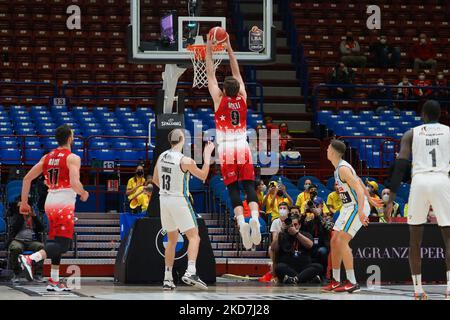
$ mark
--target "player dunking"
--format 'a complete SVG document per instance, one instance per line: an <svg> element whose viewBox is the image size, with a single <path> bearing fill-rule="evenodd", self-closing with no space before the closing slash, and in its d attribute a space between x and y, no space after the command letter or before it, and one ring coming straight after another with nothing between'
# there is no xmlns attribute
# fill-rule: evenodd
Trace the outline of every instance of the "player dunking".
<svg viewBox="0 0 450 320"><path fill-rule="evenodd" d="M198 253L200 240L196 218L195 214L188 198L189 173L204 181L208 176L211 159L211 155L214 149L214 144L210 141L206 146L204 152L204 161L202 169L198 168L193 159L183 155L182 151L185 139L183 129L175 129L169 133L169 141L172 147L160 155L155 166L153 177L153 183L160 188L160 202L161 222L163 230L167 231L168 239L168 243L165 252L165 273L163 285L163 290L174 290L176 287L173 281L172 270L174 262L176 245L177 244L179 232L184 233L188 239L189 243L187 252L188 258L188 267L181 280L189 285L202 289L207 289L206 285L199 277L196 273L196 261Z"/></svg>
<svg viewBox="0 0 450 320"><path fill-rule="evenodd" d="M225 78L222 91L218 85L212 60L212 43L208 36L205 59L208 82L208 88L214 102L216 133L216 139L218 146L218 152L222 175L224 182L227 187L245 249L250 249L253 245L258 245L261 241L258 201L254 186L255 182L254 171L250 149L247 140L247 107L246 103L247 95L243 80L241 76L238 63L230 43L229 36L227 36L226 49L228 53L232 75ZM250 222L246 224L243 213L243 205L240 197L239 182L241 182L246 193L251 213Z"/></svg>
<svg viewBox="0 0 450 320"><path fill-rule="evenodd" d="M51 258L51 276L48 282L47 291L69 291L70 289L63 283L59 280L59 267L62 254L68 251L73 237L74 227L74 213L75 209L76 195L80 195L80 201L87 201L89 194L83 187L80 181L80 171L81 161L79 156L71 153L71 146L74 140L73 132L70 126L66 125L62 125L56 129L55 137L59 147L55 149L43 157L27 174L24 178L22 190L20 212L27 213L31 211L31 207L28 203L28 199L30 188L32 181L42 174L44 175L45 182L49 188L45 204L45 210L49 223L48 241L44 249L30 255L20 255L19 259L22 269L26 270L26 275L29 280L33 280L32 267L33 262L36 263L47 258Z"/></svg>
<svg viewBox="0 0 450 320"><path fill-rule="evenodd" d="M450 206L450 180L448 175L450 170L450 128L445 125L438 123L441 112L439 102L432 100L427 100L423 106L422 113L422 118L425 124L412 128L402 136L400 151L395 162L391 182L391 192L389 201L385 209L385 216L389 218L392 212L393 202L402 180L409 167L409 159L412 154L412 179L409 198L408 219L410 234L410 244L409 259L416 300L424 300L428 298L422 287L421 274L421 244L423 232L423 226L427 221L427 216L431 205L435 214L443 236L446 249L447 280L446 299L450 299L450 215L448 211Z"/></svg>
<svg viewBox="0 0 450 320"><path fill-rule="evenodd" d="M336 169L335 170L334 177L339 189L339 195L342 200L343 206L333 229L335 232L332 237L331 242L331 256L333 272L333 280L321 290L325 292L347 292L351 293L361 290L356 280L353 265L353 255L349 243L363 225L367 226L369 221L368 217L370 213L370 202L378 208L382 205L380 199L371 198L369 193L351 165L342 159L346 149L345 143L339 140L332 140L327 150L327 157ZM347 281L341 283L340 279L341 265L343 261L346 272Z"/></svg>

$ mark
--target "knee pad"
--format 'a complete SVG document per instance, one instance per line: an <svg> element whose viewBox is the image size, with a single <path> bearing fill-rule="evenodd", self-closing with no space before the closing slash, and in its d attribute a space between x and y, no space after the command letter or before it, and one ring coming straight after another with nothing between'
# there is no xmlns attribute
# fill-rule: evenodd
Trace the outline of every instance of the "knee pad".
<svg viewBox="0 0 450 320"><path fill-rule="evenodd" d="M229 194L233 208L235 208L243 205L240 196L239 186L238 182L234 182L227 186Z"/></svg>
<svg viewBox="0 0 450 320"><path fill-rule="evenodd" d="M254 202L258 203L258 200L257 195L255 189L255 185L254 181L249 180L243 181L242 180L243 188L247 195L247 203Z"/></svg>

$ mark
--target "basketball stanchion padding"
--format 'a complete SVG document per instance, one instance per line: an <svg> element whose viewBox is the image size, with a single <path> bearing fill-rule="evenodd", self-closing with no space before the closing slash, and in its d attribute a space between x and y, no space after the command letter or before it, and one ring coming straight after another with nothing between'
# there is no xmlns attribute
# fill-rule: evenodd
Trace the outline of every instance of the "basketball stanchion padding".
<svg viewBox="0 0 450 320"><path fill-rule="evenodd" d="M164 249L167 238L166 234L161 230L161 222L159 218L147 217L138 220L128 234L128 235L121 243L116 258L114 280L117 282L125 284L158 284L162 285L164 277ZM196 268L199 276L206 284L214 284L216 281L216 268L215 259L208 234L207 228L203 219L197 218L200 240L201 238ZM187 268L187 250L188 242L185 236L180 235L176 248L176 253L173 271L174 280L178 285L182 285L181 278Z"/></svg>

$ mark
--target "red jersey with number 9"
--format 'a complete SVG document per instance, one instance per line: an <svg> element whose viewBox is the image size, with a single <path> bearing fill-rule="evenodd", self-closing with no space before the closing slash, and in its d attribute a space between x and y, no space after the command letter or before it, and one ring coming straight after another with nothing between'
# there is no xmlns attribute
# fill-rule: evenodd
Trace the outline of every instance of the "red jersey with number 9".
<svg viewBox="0 0 450 320"><path fill-rule="evenodd" d="M71 188L70 181L69 169L67 165L67 157L72 154L70 150L66 149L61 149L57 148L52 151L45 156L43 167L43 173L46 183L50 190L64 189Z"/></svg>
<svg viewBox="0 0 450 320"><path fill-rule="evenodd" d="M218 109L215 113L216 137L217 144L227 141L246 141L247 137L247 108L246 101L240 96L233 97L223 96Z"/></svg>

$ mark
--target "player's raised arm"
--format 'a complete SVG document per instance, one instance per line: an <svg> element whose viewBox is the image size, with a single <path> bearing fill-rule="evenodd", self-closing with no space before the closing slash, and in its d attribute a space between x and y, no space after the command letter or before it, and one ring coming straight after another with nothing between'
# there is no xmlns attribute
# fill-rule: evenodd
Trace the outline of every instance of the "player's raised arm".
<svg viewBox="0 0 450 320"><path fill-rule="evenodd" d="M242 78L237 60L231 45L229 36L228 35L226 42L226 48L229 56L230 66L232 72L232 76L239 82L240 86L239 95L240 95L245 99L243 100L247 100L247 95L244 82Z"/></svg>
<svg viewBox="0 0 450 320"><path fill-rule="evenodd" d="M29 194L32 181L41 175L43 171L43 165L45 157L44 155L38 163L33 166L31 170L27 173L23 180L21 195L21 199L20 212L25 214L31 211L31 208L28 203Z"/></svg>
<svg viewBox="0 0 450 320"><path fill-rule="evenodd" d="M205 59L206 69L208 84L208 88L211 96L214 102L214 107L216 111L220 103L222 96L222 92L220 89L216 78L214 64L212 58L212 44L211 39L207 35L206 54Z"/></svg>
<svg viewBox="0 0 450 320"><path fill-rule="evenodd" d="M214 149L214 144L210 141L209 141L206 146L204 150L204 162L202 168L198 168L194 160L190 158L186 157L183 157L181 163L181 167L184 171L188 171L193 175L203 181L205 181L208 176L211 160L211 155Z"/></svg>
<svg viewBox="0 0 450 320"><path fill-rule="evenodd" d="M363 226L368 226L368 217L364 214L365 192L363 186L358 182L359 178L353 175L350 169L346 167L342 166L343 167L339 167L339 175L342 181L347 183L351 189L355 190L357 196L358 212L359 218Z"/></svg>
<svg viewBox="0 0 450 320"><path fill-rule="evenodd" d="M81 161L80 157L74 154L71 154L67 159L67 164L69 171L70 183L73 190L79 195L80 195L80 200L85 201L87 201L89 194L84 188L81 182L80 181L80 175Z"/></svg>

